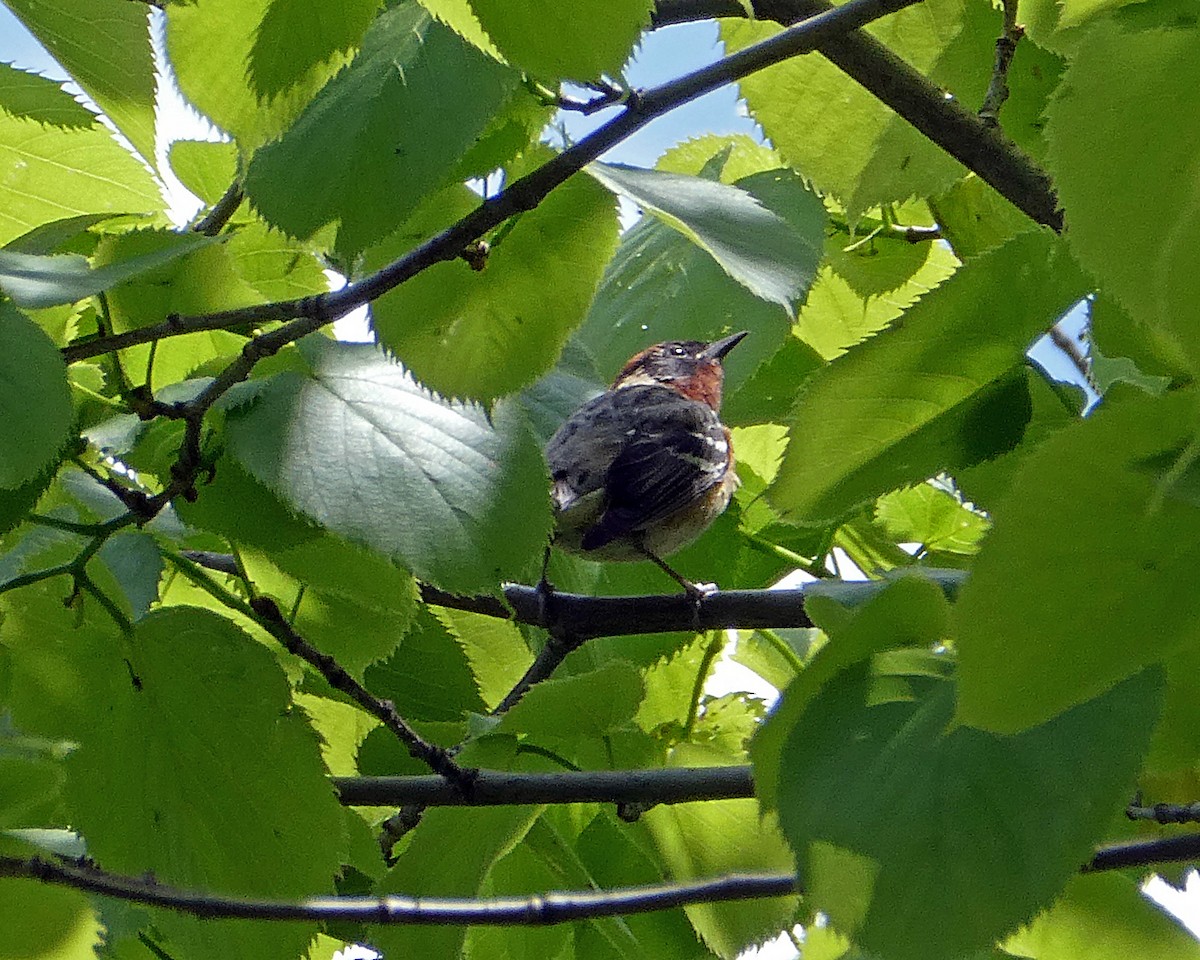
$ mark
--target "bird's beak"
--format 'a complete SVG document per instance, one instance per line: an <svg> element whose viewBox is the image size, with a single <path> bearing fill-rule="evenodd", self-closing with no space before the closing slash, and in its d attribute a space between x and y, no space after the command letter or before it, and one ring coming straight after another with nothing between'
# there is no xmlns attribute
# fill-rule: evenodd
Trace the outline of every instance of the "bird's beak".
<svg viewBox="0 0 1200 960"><path fill-rule="evenodd" d="M710 343L700 355L706 359L720 361L744 338L748 335L749 331L742 331Z"/></svg>

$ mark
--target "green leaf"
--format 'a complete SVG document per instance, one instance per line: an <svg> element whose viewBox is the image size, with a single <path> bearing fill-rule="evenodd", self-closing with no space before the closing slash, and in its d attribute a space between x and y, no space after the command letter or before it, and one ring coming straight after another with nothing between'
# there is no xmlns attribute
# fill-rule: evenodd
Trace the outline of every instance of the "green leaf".
<svg viewBox="0 0 1200 960"><path fill-rule="evenodd" d="M1029 417L1029 398L1020 369L1028 344L1086 290L1086 283L1062 247L1047 234L1022 235L991 254L978 258L906 312L904 326L881 333L814 375L795 410L788 449L769 497L788 516L807 523L838 518L859 503L901 486L992 457L1016 444ZM995 289L1020 289L1023 296L996 299Z"/></svg>
<svg viewBox="0 0 1200 960"><path fill-rule="evenodd" d="M173 314L188 316L260 303L263 297L239 275L228 245L219 241L198 244L192 235L164 231L143 230L101 238L94 261L101 268L145 257L151 265L159 257L162 264L138 273L108 290L107 303L114 333L154 324ZM245 342L242 336L224 329L187 334L123 350L120 356L128 369L147 370L152 350L154 359L150 387L156 391L194 374L199 366L217 357L237 354Z"/></svg>
<svg viewBox="0 0 1200 960"><path fill-rule="evenodd" d="M570 868L577 866L566 847L565 839L546 826L544 816L535 821L523 840L493 866L483 890L490 896L496 891L519 895L532 896L557 887L585 888L588 881L582 870ZM567 924L549 924L540 927L492 926L472 926L467 929L462 957L546 957L571 956L572 926ZM614 929L614 920L607 920L608 929Z"/></svg>
<svg viewBox="0 0 1200 960"><path fill-rule="evenodd" d="M783 412L791 408L809 376L824 365L821 356L804 341L794 336L789 336L775 354L760 365L749 378L740 384L733 384L722 405L722 421L732 425L760 425L783 419ZM739 464L743 463L740 447L736 446Z"/></svg>
<svg viewBox="0 0 1200 960"><path fill-rule="evenodd" d="M156 81L147 10L118 0L6 0L6 5L18 17L151 166L156 166L155 135L155 103Z"/></svg>
<svg viewBox="0 0 1200 960"><path fill-rule="evenodd" d="M997 503L1006 495L1022 465L1039 444L1063 428L1078 422L1083 413L1082 404L1047 380L1038 370L1028 366L1025 376L1031 402L1031 417L1021 442L1012 450L987 461L956 472L954 476L956 485L966 499L983 509L988 509Z"/></svg>
<svg viewBox="0 0 1200 960"><path fill-rule="evenodd" d="M955 694L945 656L911 650L882 655L845 671L823 688L789 733L782 753L779 784L780 824L801 861L809 902L864 950L899 960L947 960L984 948L1045 908L1091 853L1092 844L1127 797L1161 703L1161 671L1150 670L1022 735L1007 737L951 724Z"/></svg>
<svg viewBox="0 0 1200 960"><path fill-rule="evenodd" d="M1094 274L1100 287L1120 301L1135 320L1153 327L1171 346L1175 362L1194 372L1200 364L1200 340L1190 314L1200 292L1200 276L1194 268L1193 252L1200 243L1200 224L1194 214L1196 182L1200 179L1200 116L1175 110L1172 105L1200 82L1200 24L1175 22L1165 15L1162 29L1130 30L1109 23L1093 29L1075 54L1049 112L1047 135L1050 142L1049 166L1069 224L1069 244L1083 266ZM1159 185L1151 192L1144 188L1148 181ZM1146 143L1159 145L1147 153Z"/></svg>
<svg viewBox="0 0 1200 960"><path fill-rule="evenodd" d="M393 701L404 717L420 721L461 721L468 712L485 713L487 709L465 652L453 633L426 608L417 613L412 626L400 641L398 648L388 659L369 668L364 675L364 682L375 695Z"/></svg>
<svg viewBox="0 0 1200 960"><path fill-rule="evenodd" d="M225 192L233 181L237 173L238 158L236 145L229 142L178 140L171 143L168 155L170 166L183 185L207 205L215 204Z"/></svg>
<svg viewBox="0 0 1200 960"><path fill-rule="evenodd" d="M88 899L80 892L35 881L5 879L0 881L0 928L5 932L0 943L0 958L7 960L93 960L104 939L105 932ZM4 849L9 855L27 852Z"/></svg>
<svg viewBox="0 0 1200 960"><path fill-rule="evenodd" d="M833 359L890 324L919 298L934 289L959 267L958 259L940 243L915 244L886 232L867 238L842 228L830 233L826 246L827 263L821 268L798 318L796 334L826 360Z"/></svg>
<svg viewBox="0 0 1200 960"><path fill-rule="evenodd" d="M1158 904L1152 904L1134 879L1120 874L1111 873L1079 876L1072 879L1061 898L1045 913L1036 918L1028 927L1007 940L1003 946L1009 953L1044 960L1073 960L1085 956L1092 960L1123 960L1134 955L1153 956L1162 960L1194 960L1200 956L1200 944L1176 917L1168 915Z"/></svg>
<svg viewBox="0 0 1200 960"><path fill-rule="evenodd" d="M1027 231L1030 225L1028 217L983 180L972 174L955 183L949 190L930 202L943 235L959 258L966 259L994 249L1018 234Z"/></svg>
<svg viewBox="0 0 1200 960"><path fill-rule="evenodd" d="M162 198L147 169L127 151L118 145L104 127L95 122L85 128L67 128L45 125L34 120L11 116L0 110L0 245L23 235L43 223L77 215L136 213L161 210ZM72 112L77 106L69 95L58 92L60 106L51 109Z"/></svg>
<svg viewBox="0 0 1200 960"><path fill-rule="evenodd" d="M1200 561L1200 500L1197 496L1196 435L1197 396L1193 390L1151 399L1128 389L1103 404L1090 418L1053 435L1028 456L1007 497L990 506L994 523L957 606L961 677L959 712L963 722L1009 733L1039 722L1200 639L1200 608L1191 585L1192 568ZM1141 641L1147 624L1153 624L1154 642Z"/></svg>
<svg viewBox="0 0 1200 960"><path fill-rule="evenodd" d="M434 613L453 635L464 650L484 701L490 709L500 702L522 677L532 660L530 649L520 631L513 622L483 615L447 608L434 608Z"/></svg>
<svg viewBox="0 0 1200 960"><path fill-rule="evenodd" d="M329 289L329 282L324 273L322 262L307 248L258 222L237 225L225 238L226 249L240 278L255 289L264 301L296 299L325 292Z"/></svg>
<svg viewBox="0 0 1200 960"><path fill-rule="evenodd" d="M272 0L207 0L203 3L169 3L166 8L167 23L166 32L168 58L182 92L192 105L233 138L246 157L264 142L280 135L331 77L343 67L346 59L341 55L311 66L298 80L294 75L287 91L269 99L261 98L249 81L247 67L264 21L272 9ZM315 38L306 40L310 49L319 41ZM289 46L305 39L292 37ZM221 37L221 43L213 43L213 37Z"/></svg>
<svg viewBox="0 0 1200 960"><path fill-rule="evenodd" d="M1027 0L1022 8L1021 19L1031 37L1038 43L1053 49L1073 50L1076 44L1086 33L1077 29L1108 13L1129 5L1141 3L1145 0Z"/></svg>
<svg viewBox="0 0 1200 960"><path fill-rule="evenodd" d="M111 595L119 592L122 608L136 621L147 614L152 603L158 599L158 585L164 567L161 555L153 538L142 531L126 530L108 539L97 553L97 559L103 562L107 574L116 589L107 592ZM98 584L103 589L107 584L102 582Z"/></svg>
<svg viewBox="0 0 1200 960"><path fill-rule="evenodd" d="M652 0L601 0L565 5L548 0L471 0L471 7L484 29L509 62L520 69L536 76L551 79L599 80L602 75L618 75L643 27L648 25Z"/></svg>
<svg viewBox="0 0 1200 960"><path fill-rule="evenodd" d="M576 342L588 351L608 377L614 375L628 358L652 343L672 339L712 340L742 328L753 334L726 359L726 392L730 394L786 342L789 316L796 303L784 307L760 299L731 277L709 254L657 218L643 217L623 238ZM801 179L777 168L778 160L770 152L737 138L703 138L668 153L662 161L673 173L699 171L706 176L739 177L733 184L791 227L805 249L801 272L810 275L810 252L820 245L825 215L818 199ZM808 366L808 358L794 356L786 359ZM752 408L748 413L752 419L761 415Z"/></svg>
<svg viewBox="0 0 1200 960"><path fill-rule="evenodd" d="M824 218L820 203L814 194L807 214L810 228L801 235L791 224L759 202L753 195L730 185L700 177L593 162L586 171L611 190L626 197L708 252L730 276L757 296L790 310L812 281L822 255L821 232ZM787 175L779 170L774 176L783 180Z"/></svg>
<svg viewBox="0 0 1200 960"><path fill-rule="evenodd" d="M819 57L796 57L741 79L739 85L753 115L780 154L821 189L842 198L852 217L878 204L931 194L943 189L962 176L962 167L833 65ZM1000 20L987 5L956 0L938 0L884 18L865 29L933 82L968 105L981 102L989 72L978 65L991 63ZM731 53L778 32L778 25L759 20L723 20L720 35Z"/></svg>
<svg viewBox="0 0 1200 960"><path fill-rule="evenodd" d="M67 762L72 819L88 841L89 852L112 871L136 874L152 871L163 882L245 895L292 898L330 891L342 848L341 812L327 780L313 731L292 707L285 677L271 653L223 617L194 608L176 607L153 613L136 626L126 671L97 679L95 728ZM305 924L220 923L162 911L154 920L178 951L197 957L250 957L302 951L314 929Z"/></svg>
<svg viewBox="0 0 1200 960"><path fill-rule="evenodd" d="M194 235L172 235L173 241L157 250L92 267L84 257L75 254L35 255L0 249L0 287L18 306L35 309L76 302L158 269L211 243L213 239Z"/></svg>
<svg viewBox="0 0 1200 960"><path fill-rule="evenodd" d="M667 875L680 882L742 871L793 872L793 859L772 817L762 817L753 800L730 800L717 803L696 802L654 807L642 817ZM732 960L748 946L766 940L794 923L798 900L791 896L735 903L697 904L684 908L689 920L708 948L725 960ZM714 749L683 743L672 751L670 766L700 766L733 762Z"/></svg>
<svg viewBox="0 0 1200 960"><path fill-rule="evenodd" d="M788 335L788 314L778 306L759 299L729 277L710 256L668 226L647 217L625 233L616 254L609 265L587 318L574 340L595 358L597 367L609 378L615 375L629 357L656 342L674 339L713 340L742 328L752 332L724 361L727 389L734 390L765 360L776 352Z"/></svg>
<svg viewBox="0 0 1200 960"><path fill-rule="evenodd" d="M977 553L979 542L989 527L988 518L968 508L948 492L927 483L894 492L883 497L876 503L876 516L894 542L917 542L927 550L969 554Z"/></svg>
<svg viewBox="0 0 1200 960"><path fill-rule="evenodd" d="M483 269L476 271L462 259L434 265L373 303L372 324L381 344L400 359L422 383L445 396L471 398L487 403L532 383L556 363L567 337L585 318L605 266L616 248L618 233L614 206L607 192L585 178L575 177L550 194L537 208L522 215L487 255ZM401 252L391 241L367 257L369 265L380 265ZM401 232L405 249L427 238L419 232Z"/></svg>
<svg viewBox="0 0 1200 960"><path fill-rule="evenodd" d="M381 4L381 0L351 0L333 4L313 4L303 0L271 0L258 26L248 60L247 76L253 89L260 99L266 101L285 92L328 63L339 63L338 55L346 53L357 47Z"/></svg>
<svg viewBox="0 0 1200 960"><path fill-rule="evenodd" d="M417 602L412 577L370 552L327 534L276 557L247 546L239 554L247 575L260 595L273 596L299 633L356 677L369 665L392 654L411 623ZM360 589L342 590L329 588L330 573L342 581L363 578L379 578L364 585L377 589L385 583L399 588L390 603L365 603Z"/></svg>
<svg viewBox="0 0 1200 960"><path fill-rule="evenodd" d="M376 895L433 896L473 897L478 895L492 866L520 842L540 812L539 806L464 809L440 808L427 811L409 843L399 855L397 863L374 891ZM368 928L366 940L377 950L387 956L458 957L468 928L460 924L425 927L391 925Z"/></svg>
<svg viewBox="0 0 1200 960"><path fill-rule="evenodd" d="M907 574L888 582L854 585L848 584L822 590L818 583L806 587L806 611L833 642L822 647L788 687L752 743L751 752L755 772L757 796L764 811L778 810L782 752L786 741L808 707L827 683L845 668L889 647L928 645L941 641L946 636L949 620L949 606L941 589L933 582L915 574ZM855 586L863 589L859 607L855 610L855 598L846 593Z"/></svg>
<svg viewBox="0 0 1200 960"><path fill-rule="evenodd" d="M549 498L541 455L515 408L499 407L490 421L478 408L438 401L371 346L334 343L318 336L301 341L300 349L311 373L284 372L265 381L255 401L227 413L230 450L254 477L307 516L349 540L365 544L407 566L422 579L462 593L495 589L501 580L518 576L538 553L549 531Z"/></svg>
<svg viewBox="0 0 1200 960"><path fill-rule="evenodd" d="M639 841L624 824L618 824L613 814L601 812L582 830L575 844L576 853L593 880L601 889L636 884L657 884L663 881L663 874ZM641 950L633 956L653 957L657 960L699 960L712 956L698 942L681 908L668 911L656 911L621 918L621 927L635 938ZM609 937L601 940L602 931L587 933L577 925L575 938L576 956L583 960L596 960L611 957L612 941Z"/></svg>
<svg viewBox="0 0 1200 960"><path fill-rule="evenodd" d="M67 129L85 129L91 127L95 120L95 115L72 98L64 97L61 84L37 74L26 72L7 63L0 62L0 110L12 117L30 120Z"/></svg>
<svg viewBox="0 0 1200 960"><path fill-rule="evenodd" d="M71 399L66 377L66 368L60 354L46 335L27 317L9 303L0 298L0 409L11 412L0 419L0 447L5 451L0 463L0 488L15 489L39 477L65 449L73 419ZM19 409L21 416L12 415Z"/></svg>
<svg viewBox="0 0 1200 960"><path fill-rule="evenodd" d="M595 670L567 678L546 680L533 687L501 720L496 732L526 734L539 743L600 737L612 730L627 725L634 715L645 693L639 673L628 662L612 661Z"/></svg>
<svg viewBox="0 0 1200 960"><path fill-rule="evenodd" d="M507 100L519 79L516 74L470 46L415 4L403 4L382 13L371 26L354 61L328 84L280 139L258 150L249 165L244 189L265 220L296 237L308 237L325 224L339 222L338 250L353 254L384 237L411 213L425 196L441 187L497 109ZM339 144L336 158L327 149L330 141Z"/></svg>

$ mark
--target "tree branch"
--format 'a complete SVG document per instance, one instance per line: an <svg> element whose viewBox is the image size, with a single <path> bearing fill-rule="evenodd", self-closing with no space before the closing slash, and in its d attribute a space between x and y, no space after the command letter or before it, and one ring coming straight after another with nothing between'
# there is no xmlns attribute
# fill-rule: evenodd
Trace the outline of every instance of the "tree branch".
<svg viewBox="0 0 1200 960"><path fill-rule="evenodd" d="M750 798L755 795L750 765L740 766L520 773L479 769L468 797L440 776L333 777L341 803L347 806L483 806L582 803L635 803L647 805Z"/></svg>
<svg viewBox="0 0 1200 960"><path fill-rule="evenodd" d="M256 622L292 654L301 658L314 667L334 689L340 691L381 722L401 743L413 758L424 763L443 778L454 789L469 795L476 771L459 767L453 760L451 751L425 740L403 719L392 702L374 696L331 656L322 652L303 638L282 613L273 600L265 597L253 597L248 604L230 593L194 566L191 558L169 553L165 555L183 575L221 602ZM216 555L204 554L208 559Z"/></svg>
<svg viewBox="0 0 1200 960"><path fill-rule="evenodd" d="M223 195L204 216L195 222L190 229L195 232L208 236L217 236L232 217L245 198L240 181L234 181L227 189Z"/></svg>
<svg viewBox="0 0 1200 960"><path fill-rule="evenodd" d="M878 41L861 31L822 38L817 51L906 121L990 185L1035 221L1060 232L1063 218L1048 174L1000 131L953 99ZM651 23L656 26L716 17L745 17L745 11L736 0L659 0ZM788 24L831 8L824 0L754 0L756 17Z"/></svg>
<svg viewBox="0 0 1200 960"><path fill-rule="evenodd" d="M793 874L768 873L734 874L694 882L619 888L606 891L551 892L530 897L479 899L391 896L380 898L326 896L297 901L279 901L231 897L171 887L148 879L106 873L83 861L63 862L0 855L0 877L26 878L212 919L248 919L264 921L357 922L393 925L540 925L664 910L694 904L783 896L801 892ZM1200 854L1200 834L1101 848L1080 871L1085 873L1197 859Z"/></svg>
<svg viewBox="0 0 1200 960"><path fill-rule="evenodd" d="M999 111L1009 96L1007 77L1018 43L1024 35L1024 28L1016 22L1018 0L1003 0L1003 25L1001 33L995 44L995 56L992 76L979 113L980 118L989 126L994 127L999 123Z"/></svg>
<svg viewBox="0 0 1200 960"><path fill-rule="evenodd" d="M534 209L550 192L597 157L651 121L711 91L782 60L808 52L834 38L921 0L852 0L837 8L812 7L815 15L762 42L677 79L647 91L631 94L619 115L482 204L460 221L380 270L337 291L295 300L274 302L191 317L170 316L162 323L69 345L61 352L68 363L124 348L187 333L286 320L285 326L252 341L275 351L380 296L434 264L457 258L466 246L517 213Z"/></svg>
<svg viewBox="0 0 1200 960"><path fill-rule="evenodd" d="M177 888L146 879L107 873L80 861L64 862L1 856L0 877L23 877L210 919L243 919L265 921L355 922L388 925L478 925L515 926L543 925L665 910L691 904L722 902L789 895L797 892L797 880L792 874L764 873L732 874L707 880L588 891L552 892L526 897L502 897L486 899L392 896L379 898L325 896L296 901L281 901L233 897Z"/></svg>
<svg viewBox="0 0 1200 960"><path fill-rule="evenodd" d="M1099 848L1092 859L1080 869L1084 872L1095 872L1136 867L1149 867L1159 863L1180 862L1200 859L1200 834L1188 834L1155 840L1111 845Z"/></svg>
<svg viewBox="0 0 1200 960"><path fill-rule="evenodd" d="M783 590L739 590L717 591L696 600L684 593L640 596L606 597L557 592L541 596L536 588L517 584L506 584L503 592L517 622L545 628L553 634L569 636L580 642L600 636L620 636L636 634L739 628L746 629L812 627L813 623L804 610L805 591L815 587ZM848 585L855 595L863 588L863 584Z"/></svg>
<svg viewBox="0 0 1200 960"><path fill-rule="evenodd" d="M1178 804L1160 803L1149 806L1143 806L1136 802L1130 804L1126 810L1126 817L1131 820L1150 820L1162 825L1200 822L1200 802L1196 802L1182 805Z"/></svg>

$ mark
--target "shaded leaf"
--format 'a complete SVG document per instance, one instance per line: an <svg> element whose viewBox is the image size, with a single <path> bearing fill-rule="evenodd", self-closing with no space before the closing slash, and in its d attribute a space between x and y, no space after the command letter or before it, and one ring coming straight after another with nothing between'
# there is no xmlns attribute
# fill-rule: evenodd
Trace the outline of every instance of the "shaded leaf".
<svg viewBox="0 0 1200 960"><path fill-rule="evenodd" d="M337 63L336 55L352 50L357 46L381 4L381 0L354 0L332 4L313 4L303 0L271 0L257 28L249 55L247 75L253 89L261 99L268 100L302 81L309 73L331 62Z"/></svg>
<svg viewBox="0 0 1200 960"><path fill-rule="evenodd" d="M118 0L6 0L6 5L22 21L132 145L151 168L157 165L155 146L155 104L156 82L147 9Z"/></svg>
<svg viewBox="0 0 1200 960"><path fill-rule="evenodd" d="M350 540L368 545L412 569L422 579L462 592L495 589L503 579L518 576L546 541L549 525L549 498L541 455L515 408L497 408L490 423L479 408L439 401L421 387L400 367L369 346L334 343L317 336L302 341L300 349L311 370L307 375L288 371L265 381L254 402L229 410L227 426L232 452L254 477L308 517Z"/></svg>
<svg viewBox="0 0 1200 960"><path fill-rule="evenodd" d="M1029 400L1020 366L1031 339L1051 324L1087 287L1062 246L1044 234L1027 234L972 262L909 310L903 327L883 332L813 375L795 410L788 450L769 496L784 514L807 523L837 518L857 504L908 483L984 460L1014 446L1029 419ZM996 300L996 287L1022 290L1022 296Z"/></svg>
<svg viewBox="0 0 1200 960"><path fill-rule="evenodd" d="M1028 455L1007 496L990 505L994 523L956 607L961 677L959 713L964 722L1002 732L1021 730L1110 688L1114 683L1200 640L1197 593L1190 587L1193 567L1200 562L1200 508L1194 450L1197 399L1194 390L1153 398L1128 390L1109 400L1088 419L1057 432ZM1153 624L1154 642L1145 641L1146 625Z"/></svg>
<svg viewBox="0 0 1200 960"><path fill-rule="evenodd" d="M955 692L946 659L924 651L896 651L849 669L822 688L790 731L781 756L779 795L781 827L800 857L810 903L865 950L899 960L948 960L986 947L1049 905L1091 852L1094 841L1126 799L1160 706L1161 672L1152 670L1015 738L952 725Z"/></svg>
<svg viewBox="0 0 1200 960"><path fill-rule="evenodd" d="M36 309L55 305L73 303L160 268L211 243L212 239L195 235L178 235L175 241L158 249L94 267L83 257L75 254L35 255L0 249L0 288L19 306Z"/></svg>
<svg viewBox="0 0 1200 960"><path fill-rule="evenodd" d="M348 67L329 82L280 139L258 150L249 164L244 189L266 221L296 237L308 237L326 223L339 223L338 250L353 254L384 237L417 207L424 196L441 187L497 109L507 100L519 76L468 45L416 4L403 4L386 11L374 21L363 40L362 48ZM339 143L338 163L330 163L327 143Z"/></svg>
<svg viewBox="0 0 1200 960"><path fill-rule="evenodd" d="M45 475L49 466L65 449L73 418L71 399L66 377L66 367L58 351L46 335L27 317L8 302L0 299L0 409L11 412L0 419L0 444L5 454L0 460L0 488L15 490ZM25 411L23 416L12 416L11 411Z"/></svg>
<svg viewBox="0 0 1200 960"><path fill-rule="evenodd" d="M534 75L551 79L599 80L602 74L617 75L629 55L642 28L648 25L651 0L611 0L564 5L548 0L471 0L471 8L489 36L507 59L517 67Z"/></svg>
<svg viewBox="0 0 1200 960"><path fill-rule="evenodd" d="M177 607L153 613L138 624L125 671L108 676L93 695L97 707L94 731L68 760L68 794L75 822L88 841L89 851L113 871L135 874L151 871L164 882L246 895L300 897L331 889L341 850L341 816L311 729L298 713L291 710L287 682L272 654L226 619L196 608ZM155 921L177 948L197 957L253 957L288 945L298 954L314 931L306 924L219 923L163 911ZM246 816L248 810L270 811L269 816Z"/></svg>
<svg viewBox="0 0 1200 960"><path fill-rule="evenodd" d="M617 240L616 210L607 192L585 178L575 177L550 194L536 209L523 214L487 254L483 269L478 271L461 260L434 265L373 303L372 324L381 344L400 359L422 383L444 395L490 402L528 385L554 365L570 333L583 321ZM375 267L398 253L390 242L367 261ZM462 187L456 206L473 207L479 199ZM406 248L428 238L417 231L404 236Z"/></svg>
<svg viewBox="0 0 1200 960"><path fill-rule="evenodd" d="M625 196L708 252L731 277L761 298L790 309L811 283L821 254L820 231L823 219L819 204L813 196L810 231L806 234L797 233L786 220L761 204L753 195L730 185L698 177L594 162L586 170L607 188Z"/></svg>

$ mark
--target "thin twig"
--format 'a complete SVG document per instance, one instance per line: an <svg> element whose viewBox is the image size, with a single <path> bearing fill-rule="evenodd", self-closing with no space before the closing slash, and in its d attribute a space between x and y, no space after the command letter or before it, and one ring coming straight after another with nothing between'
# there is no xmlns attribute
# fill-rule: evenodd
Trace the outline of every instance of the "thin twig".
<svg viewBox="0 0 1200 960"><path fill-rule="evenodd" d="M171 317L162 323L69 345L61 351L69 363L130 346L193 332L288 320L285 326L251 341L246 350L266 356L380 296L435 264L457 258L465 247L512 216L534 209L550 192L610 148L660 116L707 93L788 58L812 51L818 45L921 0L851 0L839 7L824 10L770 38L681 77L629 98L616 117L495 195L452 226L371 275L335 291L297 300L281 301L190 317Z"/></svg>
<svg viewBox="0 0 1200 960"><path fill-rule="evenodd" d="M990 127L997 127L999 123L999 111L1009 96L1007 77L1019 41L1024 35L1024 28L1016 22L1018 0L1003 0L1003 25L1001 34L995 44L995 55L992 75L979 114L980 119Z"/></svg>
<svg viewBox="0 0 1200 960"><path fill-rule="evenodd" d="M751 767L741 766L521 773L489 770L478 771L470 796L465 796L440 776L333 777L342 804L349 806L480 806L585 803L622 803L669 804L700 801L749 798L755 796Z"/></svg>
<svg viewBox="0 0 1200 960"><path fill-rule="evenodd" d="M272 599L260 597L250 602L257 620L291 653L303 659L317 669L333 688L345 694L382 722L405 747L412 756L446 779L452 786L469 795L473 787L475 771L458 766L448 749L426 741L401 716L392 702L375 697L333 658L308 643L288 622Z"/></svg>
<svg viewBox="0 0 1200 960"><path fill-rule="evenodd" d="M1092 375L1090 359L1085 355L1078 341L1064 330L1059 323L1048 330L1047 336L1056 347L1063 353L1079 374L1083 381L1093 388L1098 393L1100 392Z"/></svg>
<svg viewBox="0 0 1200 960"><path fill-rule="evenodd" d="M796 879L792 874L768 873L731 874L705 880L600 890L553 892L531 896L484 899L390 896L380 898L325 896L296 901L278 901L226 896L172 887L152 880L103 872L83 861L58 862L37 858L0 857L0 877L24 877L128 901L136 902L210 919L247 919L265 921L355 922L390 925L480 925L513 926L543 925L672 909L691 904L721 902L791 895L798 891Z"/></svg>
<svg viewBox="0 0 1200 960"><path fill-rule="evenodd" d="M1145 806L1138 804L1130 804L1126 810L1126 816L1131 820L1146 820L1165 825L1170 824L1195 823L1200 822L1200 801L1185 805L1161 803L1150 806Z"/></svg>
<svg viewBox="0 0 1200 960"><path fill-rule="evenodd" d="M908 226L896 225L890 225L889 230L890 235L897 237L913 244L932 241L942 239L942 232L939 226L922 226L912 225Z"/></svg>
<svg viewBox="0 0 1200 960"><path fill-rule="evenodd" d="M217 584L192 561L181 555L166 553L165 557L187 578L224 604L255 621L291 653L313 666L333 688L345 694L367 712L381 721L405 747L412 756L446 779L452 787L469 794L476 772L458 766L447 749L426 741L403 719L392 702L375 697L333 658L308 643L285 618L273 600L265 597L255 597L248 603Z"/></svg>
<svg viewBox="0 0 1200 960"><path fill-rule="evenodd" d="M235 181L228 187L226 191L213 207L200 219L193 224L190 229L194 232L208 236L216 236L230 220L244 199L244 195L240 182Z"/></svg>

